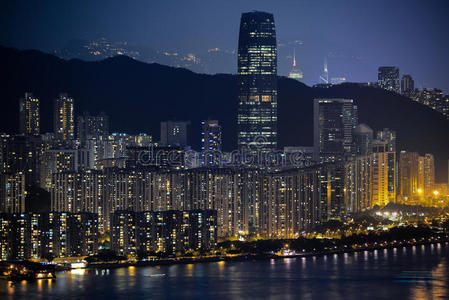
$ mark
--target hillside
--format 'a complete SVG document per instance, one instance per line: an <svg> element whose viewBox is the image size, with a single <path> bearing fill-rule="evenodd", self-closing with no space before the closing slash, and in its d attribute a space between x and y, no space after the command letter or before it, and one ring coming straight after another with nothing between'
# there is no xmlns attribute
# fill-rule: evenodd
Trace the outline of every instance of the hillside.
<svg viewBox="0 0 449 300"><path fill-rule="evenodd" d="M207 118L218 119L223 127L224 146L226 150L233 149L236 143L236 131L237 87L235 75L211 75L197 74L187 70L139 62L123 56L116 57L97 62L86 62L78 60L65 61L54 56L37 51L20 51L10 48L0 47L0 81L2 108L0 112L0 132L16 132L18 128L18 100L27 90L32 92L41 99L41 132L50 131L52 127L52 102L59 92L68 92L75 100L76 112L81 113L87 110L92 113L104 111L111 116L111 126L113 131L134 133L145 132L152 134L155 139L159 138L159 121L170 119L192 120L192 145L198 149L200 138L200 121ZM390 128L397 132L398 142L398 150L405 149L422 153L433 153L436 157L438 180L447 180L447 161L449 157L449 121L441 115L422 105L396 94L377 89L348 84L327 89L310 88L296 81L279 77L279 145L312 145L313 124L312 99L316 97L346 97L353 98L359 107L359 121L368 124L375 130Z"/></svg>

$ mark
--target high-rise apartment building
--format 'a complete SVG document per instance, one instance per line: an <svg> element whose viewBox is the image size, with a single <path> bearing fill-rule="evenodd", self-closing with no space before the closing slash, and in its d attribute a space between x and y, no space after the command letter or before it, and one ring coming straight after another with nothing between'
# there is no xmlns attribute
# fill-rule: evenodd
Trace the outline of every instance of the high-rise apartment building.
<svg viewBox="0 0 449 300"><path fill-rule="evenodd" d="M166 210L164 211L144 211L140 212L128 211L115 211L111 216L111 241L112 247L118 254L123 255L135 256L138 252L142 255L153 253L163 253L171 255L178 253L184 253L189 250L202 251L207 251L216 247L217 239L217 212L214 210Z"/></svg>
<svg viewBox="0 0 449 300"><path fill-rule="evenodd" d="M57 212L74 212L72 213L85 212L94 213L98 216L99 222L99 227L102 232L104 228L105 208L109 203L105 205L105 176L99 171L90 170L77 172L73 171L60 172L56 172L51 175L51 187L50 191L51 199L51 210Z"/></svg>
<svg viewBox="0 0 449 300"><path fill-rule="evenodd" d="M137 253L136 220L136 215L134 211L116 210L111 216L111 222L110 226L111 230L111 248L119 255L127 256L128 255L136 257Z"/></svg>
<svg viewBox="0 0 449 300"><path fill-rule="evenodd" d="M103 137L109 136L109 117L103 112L96 116L93 116L88 113L84 113L83 115L78 116L77 121L77 138L83 142L87 139Z"/></svg>
<svg viewBox="0 0 449 300"><path fill-rule="evenodd" d="M57 148L55 149L49 149L45 150L40 167L40 187L49 191L51 187L51 179L53 174L62 172L94 169L94 153L92 149L85 149Z"/></svg>
<svg viewBox="0 0 449 300"><path fill-rule="evenodd" d="M418 152L411 152L401 151L400 156L399 169L400 167L400 192L404 201L411 201L415 204L425 205L429 204L428 199L432 197L435 189L435 166L433 154L425 154L424 156L420 156Z"/></svg>
<svg viewBox="0 0 449 300"><path fill-rule="evenodd" d="M366 124L359 124L354 128L353 133L354 154L359 156L363 156L368 154L372 151L371 150L373 139L373 130Z"/></svg>
<svg viewBox="0 0 449 300"><path fill-rule="evenodd" d="M378 86L386 90L392 91L393 92L400 93L400 89L399 68L397 67L389 66L385 66L383 67L379 67L378 70Z"/></svg>
<svg viewBox="0 0 449 300"><path fill-rule="evenodd" d="M55 99L54 106L54 133L56 138L61 141L72 140L75 138L74 110L74 103L73 98L69 97L66 93L62 93Z"/></svg>
<svg viewBox="0 0 449 300"><path fill-rule="evenodd" d="M419 182L419 153L415 152L400 151L399 170L399 174L400 194L405 202L413 199L414 198L419 197L422 191L419 187L418 180Z"/></svg>
<svg viewBox="0 0 449 300"><path fill-rule="evenodd" d="M205 121L202 121L202 126L201 141L202 145L201 152L201 164L204 166L216 166L220 163L222 139L222 134L221 127L217 120L209 120Z"/></svg>
<svg viewBox="0 0 449 300"><path fill-rule="evenodd" d="M426 197L432 197L435 189L435 167L434 156L431 154L425 154L423 158L423 192Z"/></svg>
<svg viewBox="0 0 449 300"><path fill-rule="evenodd" d="M25 175L21 172L17 173L0 173L0 213L21 213L25 212L25 198L26 194L25 189Z"/></svg>
<svg viewBox="0 0 449 300"><path fill-rule="evenodd" d="M277 51L275 25L273 15L269 13L254 11L256 12L243 13L241 17L238 48L238 114L237 118L238 132L238 145L240 149L258 150L263 152L267 152L277 148Z"/></svg>
<svg viewBox="0 0 449 300"><path fill-rule="evenodd" d="M414 81L411 76L406 74L407 75L403 75L401 82L401 94L402 94L406 96L412 96L415 88L414 85Z"/></svg>
<svg viewBox="0 0 449 300"><path fill-rule="evenodd" d="M50 212L48 213L20 213L16 214L4 213L0 214L0 227L2 235L0 239L0 255L2 260L18 260L62 257L85 256L96 254L98 249L98 239L97 216L91 213L82 212L74 214L63 212Z"/></svg>
<svg viewBox="0 0 449 300"><path fill-rule="evenodd" d="M396 152L389 150L389 142L384 140L374 140L370 162L372 170L372 177L370 182L372 193L372 205L378 205L382 207L390 203L394 203L396 200L396 194L397 190L396 185L396 176L397 172L396 159Z"/></svg>
<svg viewBox="0 0 449 300"><path fill-rule="evenodd" d="M329 194L321 195L319 189L321 182L321 176L323 171L327 179L328 172L324 168L314 167L305 170L294 169L278 173L268 174L264 174L262 182L262 191L260 206L258 234L265 238L294 238L299 236L303 232L309 231L323 221L327 221L327 214L328 207L327 198L324 203L321 199ZM329 190L331 190L331 184L329 181Z"/></svg>
<svg viewBox="0 0 449 300"><path fill-rule="evenodd" d="M25 93L24 97L20 99L19 108L19 119L20 117L19 131L21 134L30 135L39 135L40 131L40 118L39 99L35 97L34 98L32 93Z"/></svg>
<svg viewBox="0 0 449 300"><path fill-rule="evenodd" d="M396 201L397 188L396 184L397 178L397 170L395 146L395 132L387 129L377 132L376 139L372 139L372 131L366 129L368 128L358 126L354 135L355 139L355 148L360 150L355 152L356 157L352 157L346 162L345 169L345 201L348 212L357 212L371 208L375 205L383 206ZM369 146L365 151L365 145Z"/></svg>
<svg viewBox="0 0 449 300"><path fill-rule="evenodd" d="M396 152L396 132L391 130L387 128L384 128L383 130L376 132L376 139L379 141L386 142L387 150L389 152Z"/></svg>
<svg viewBox="0 0 449 300"><path fill-rule="evenodd" d="M324 164L320 169L320 181L319 185L320 191L320 197L321 217L320 221L325 221L333 219L342 219L346 213L346 208L344 196L345 190L345 166L343 162Z"/></svg>
<svg viewBox="0 0 449 300"><path fill-rule="evenodd" d="M373 206L371 185L372 181L372 175L371 158L369 154L364 156L357 156L348 161L345 166L344 200L347 212L356 213L370 208Z"/></svg>
<svg viewBox="0 0 449 300"><path fill-rule="evenodd" d="M32 185L37 185L40 183L41 165L42 156L46 146L41 136L37 135L32 136L18 135L11 136L7 135L2 135L0 138L0 172L12 173L14 174L20 172L24 174L27 186Z"/></svg>

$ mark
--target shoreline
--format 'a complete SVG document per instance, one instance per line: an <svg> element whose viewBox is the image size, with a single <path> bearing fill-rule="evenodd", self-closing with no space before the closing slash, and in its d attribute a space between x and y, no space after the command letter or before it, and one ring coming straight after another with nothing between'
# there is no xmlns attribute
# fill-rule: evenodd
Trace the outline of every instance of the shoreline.
<svg viewBox="0 0 449 300"><path fill-rule="evenodd" d="M418 242L395 245L367 247L356 249L350 248L324 251L320 252L311 252L296 254L295 255L281 256L273 254L246 254L231 256L219 256L213 257L191 258L171 259L151 261L143 261L123 263L108 263L88 264L85 269L111 269L134 266L135 267L162 266L169 265L188 264L203 263L235 261L256 261L276 259L295 258L303 258L338 254L353 253L369 251L369 252L379 250L399 248L405 248L423 245L442 244L449 244L449 238L436 241Z"/></svg>

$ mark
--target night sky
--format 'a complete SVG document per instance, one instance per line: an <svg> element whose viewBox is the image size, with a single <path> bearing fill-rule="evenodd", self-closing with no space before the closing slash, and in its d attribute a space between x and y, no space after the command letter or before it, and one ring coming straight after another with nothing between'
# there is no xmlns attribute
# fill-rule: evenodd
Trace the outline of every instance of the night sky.
<svg viewBox="0 0 449 300"><path fill-rule="evenodd" d="M93 40L103 36L113 41L125 41L135 45L141 45L159 49L198 53L217 47L224 50L236 50L241 12L260 10L273 13L275 18L279 49L279 75L287 75L290 69L288 56L296 44L298 65L304 70L306 84L313 84L317 82L322 69L324 57L328 57L330 77L345 77L354 82L376 81L377 77L377 67L381 65L395 65L400 67L401 74L411 74L415 79L417 87L440 88L449 93L449 78L446 73L449 68L449 0L383 0L371 1L349 0L335 0L319 1L315 0L279 1L268 0L186 1L119 1L115 0L101 1L48 1L42 0L14 1L0 3L0 44L21 49L39 49L47 52L64 47L67 42L73 39ZM232 72L236 72L237 58ZM300 40L302 45L294 42Z"/></svg>

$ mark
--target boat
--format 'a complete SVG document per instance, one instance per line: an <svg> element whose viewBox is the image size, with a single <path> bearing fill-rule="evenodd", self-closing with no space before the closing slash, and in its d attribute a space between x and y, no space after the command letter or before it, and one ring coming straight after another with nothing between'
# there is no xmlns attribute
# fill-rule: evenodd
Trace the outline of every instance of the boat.
<svg viewBox="0 0 449 300"><path fill-rule="evenodd" d="M44 264L27 261L5 261L0 263L0 277L9 281L33 280L44 279L56 279L55 266L47 264L45 266Z"/></svg>
<svg viewBox="0 0 449 300"><path fill-rule="evenodd" d="M296 251L288 248L284 248L280 250L275 254L279 257L294 257L298 255Z"/></svg>

